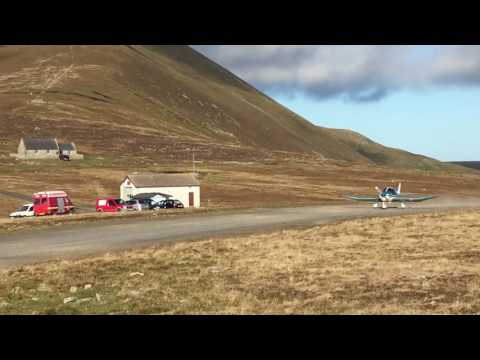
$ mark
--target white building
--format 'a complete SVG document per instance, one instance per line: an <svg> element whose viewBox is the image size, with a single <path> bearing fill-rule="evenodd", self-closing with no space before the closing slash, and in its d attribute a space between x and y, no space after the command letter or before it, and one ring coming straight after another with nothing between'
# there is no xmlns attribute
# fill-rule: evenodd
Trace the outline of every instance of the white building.
<svg viewBox="0 0 480 360"><path fill-rule="evenodd" d="M124 180L120 186L120 198L126 201L139 194L150 193L158 193L170 195L172 199L180 200L186 208L191 207L200 208L200 184L196 178L190 174L149 174L147 175L128 175Z"/></svg>

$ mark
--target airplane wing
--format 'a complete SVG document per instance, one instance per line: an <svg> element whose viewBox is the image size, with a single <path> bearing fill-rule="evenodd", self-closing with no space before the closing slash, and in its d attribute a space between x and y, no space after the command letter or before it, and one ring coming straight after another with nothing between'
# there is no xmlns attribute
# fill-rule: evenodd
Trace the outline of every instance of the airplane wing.
<svg viewBox="0 0 480 360"><path fill-rule="evenodd" d="M435 197L433 196L428 196L410 197L403 197L401 196L394 199L392 200L395 202L421 202L429 200L431 200Z"/></svg>
<svg viewBox="0 0 480 360"><path fill-rule="evenodd" d="M348 199L355 200L355 201L372 202L378 202L378 197L366 196L348 196Z"/></svg>

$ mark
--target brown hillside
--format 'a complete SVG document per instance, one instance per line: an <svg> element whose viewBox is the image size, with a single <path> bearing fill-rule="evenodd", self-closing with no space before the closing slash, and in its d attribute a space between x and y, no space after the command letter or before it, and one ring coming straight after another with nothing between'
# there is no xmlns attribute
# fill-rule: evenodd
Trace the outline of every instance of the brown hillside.
<svg viewBox="0 0 480 360"><path fill-rule="evenodd" d="M254 158L261 152L279 151L312 154L325 158L415 168L434 168L445 166L434 160L385 147L354 133L317 127L274 101L228 71L187 46L2 46L0 52L0 149L4 153L14 152L21 135L55 136L77 142L85 153L160 153L167 157L186 158L192 146L203 152L203 159Z"/></svg>

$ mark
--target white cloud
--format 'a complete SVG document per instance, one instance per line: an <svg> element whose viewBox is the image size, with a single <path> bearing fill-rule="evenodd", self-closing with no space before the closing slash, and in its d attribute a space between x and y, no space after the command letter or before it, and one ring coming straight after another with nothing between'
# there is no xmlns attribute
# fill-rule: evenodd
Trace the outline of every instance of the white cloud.
<svg viewBox="0 0 480 360"><path fill-rule="evenodd" d="M454 85L461 86L480 86L480 46L338 46L304 45L232 45L204 46L192 46L254 85L264 90L273 89L290 93L295 92L303 92L320 99L329 97L342 96L355 101L372 101L380 99L392 92L404 88L419 88Z"/></svg>

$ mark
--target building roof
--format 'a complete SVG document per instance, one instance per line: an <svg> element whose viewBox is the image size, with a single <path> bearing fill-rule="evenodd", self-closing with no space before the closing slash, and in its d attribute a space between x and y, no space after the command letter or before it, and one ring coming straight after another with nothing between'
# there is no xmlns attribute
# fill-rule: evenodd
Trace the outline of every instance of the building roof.
<svg viewBox="0 0 480 360"><path fill-rule="evenodd" d="M63 151L75 151L75 147L74 147L73 143L60 144L60 142L58 145L60 150Z"/></svg>
<svg viewBox="0 0 480 360"><path fill-rule="evenodd" d="M147 175L128 175L127 178L132 182L134 186L138 188L151 187L171 187L194 186L199 186L200 184L196 178L191 174L149 174Z"/></svg>
<svg viewBox="0 0 480 360"><path fill-rule="evenodd" d="M23 138L23 140L26 150L59 150L58 145L56 139L52 138L31 138L25 137L27 138Z"/></svg>

